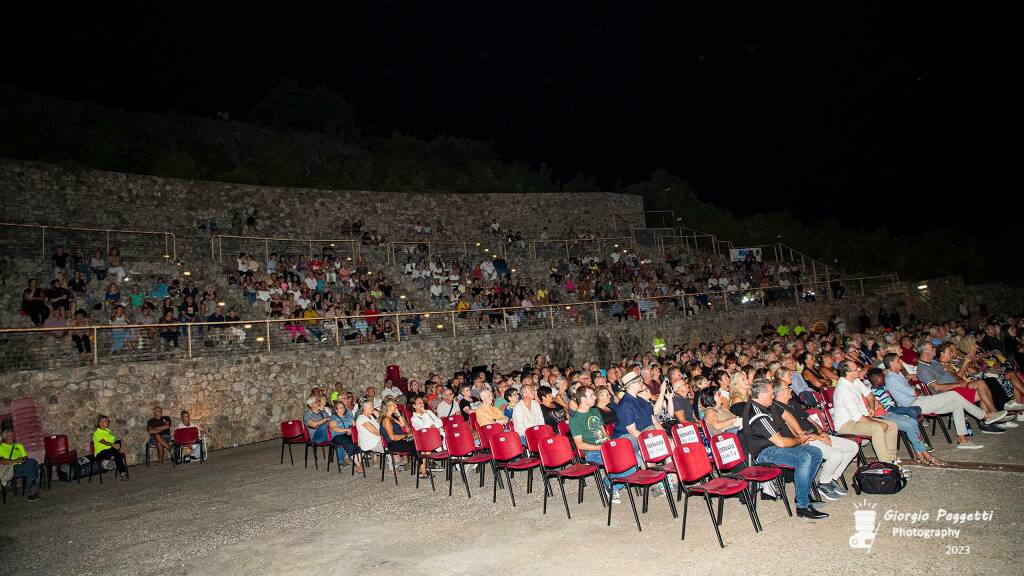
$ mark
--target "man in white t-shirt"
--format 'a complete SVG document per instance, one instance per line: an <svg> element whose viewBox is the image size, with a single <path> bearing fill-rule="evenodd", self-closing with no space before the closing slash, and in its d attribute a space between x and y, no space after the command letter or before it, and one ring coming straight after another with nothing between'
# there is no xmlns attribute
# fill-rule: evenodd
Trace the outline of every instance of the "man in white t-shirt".
<svg viewBox="0 0 1024 576"><path fill-rule="evenodd" d="M381 393L381 396L386 399L388 397L394 397L399 404L405 404L405 399L402 390L396 386L391 379L387 379Z"/></svg>

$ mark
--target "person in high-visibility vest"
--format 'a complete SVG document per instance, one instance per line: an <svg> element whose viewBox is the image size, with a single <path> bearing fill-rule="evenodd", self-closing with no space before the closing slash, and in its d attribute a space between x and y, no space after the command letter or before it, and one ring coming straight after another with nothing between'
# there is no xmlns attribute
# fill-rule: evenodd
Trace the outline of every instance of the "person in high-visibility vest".
<svg viewBox="0 0 1024 576"><path fill-rule="evenodd" d="M783 337L787 336L790 332L790 328L787 323L783 322L778 325L776 330L777 334Z"/></svg>
<svg viewBox="0 0 1024 576"><path fill-rule="evenodd" d="M653 345L654 351L656 356L662 356L667 347L665 339L660 336L655 336L653 340Z"/></svg>

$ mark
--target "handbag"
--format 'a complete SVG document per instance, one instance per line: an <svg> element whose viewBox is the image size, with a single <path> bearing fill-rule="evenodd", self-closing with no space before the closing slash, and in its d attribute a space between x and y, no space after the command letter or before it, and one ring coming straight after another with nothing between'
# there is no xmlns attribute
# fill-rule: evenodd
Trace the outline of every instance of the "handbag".
<svg viewBox="0 0 1024 576"><path fill-rule="evenodd" d="M858 495L863 492L869 494L895 494L902 490L907 484L907 480L900 468L894 464L882 462L874 462L857 469L853 477L853 488Z"/></svg>

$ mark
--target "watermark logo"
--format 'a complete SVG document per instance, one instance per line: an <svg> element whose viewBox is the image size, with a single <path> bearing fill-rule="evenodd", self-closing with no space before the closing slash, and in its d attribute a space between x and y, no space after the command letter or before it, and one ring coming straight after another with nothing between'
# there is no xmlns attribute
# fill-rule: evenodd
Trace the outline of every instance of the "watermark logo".
<svg viewBox="0 0 1024 576"><path fill-rule="evenodd" d="M875 540L878 531L880 527L880 523L876 523L877 517L876 504L870 503L865 499L862 503L855 504L854 519L854 527L855 531L854 535L850 537L849 542L850 547L856 549L865 549L870 552Z"/></svg>

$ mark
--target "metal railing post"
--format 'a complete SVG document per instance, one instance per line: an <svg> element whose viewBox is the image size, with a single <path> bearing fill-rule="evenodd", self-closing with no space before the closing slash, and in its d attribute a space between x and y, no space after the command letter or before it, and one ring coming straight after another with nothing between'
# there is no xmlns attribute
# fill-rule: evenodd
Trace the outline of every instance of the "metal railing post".
<svg viewBox="0 0 1024 576"><path fill-rule="evenodd" d="M455 337L456 335L456 328L455 324L456 316L454 311L450 311L451 318L452 336Z"/></svg>
<svg viewBox="0 0 1024 576"><path fill-rule="evenodd" d="M860 279L859 281L861 289L861 295L864 296L866 295L864 285L863 279Z"/></svg>
<svg viewBox="0 0 1024 576"><path fill-rule="evenodd" d="M106 247L107 253L109 256L110 250L110 234L109 230L107 231L106 232Z"/></svg>
<svg viewBox="0 0 1024 576"><path fill-rule="evenodd" d="M401 343L401 330L399 316L396 312L395 317L395 327L396 341Z"/></svg>
<svg viewBox="0 0 1024 576"><path fill-rule="evenodd" d="M503 325L503 329L506 334L508 333L507 316L506 311L505 313L505 308L501 308L502 320Z"/></svg>
<svg viewBox="0 0 1024 576"><path fill-rule="evenodd" d="M594 323L596 326L599 322L598 310L596 302L593 302Z"/></svg>
<svg viewBox="0 0 1024 576"><path fill-rule="evenodd" d="M270 353L271 351L271 341L270 322L265 320L266 334L267 352Z"/></svg>
<svg viewBox="0 0 1024 576"><path fill-rule="evenodd" d="M192 358L193 353L192 348L193 348L192 337L192 327L190 323L186 328L187 328L188 352L189 358Z"/></svg>
<svg viewBox="0 0 1024 576"><path fill-rule="evenodd" d="M335 321L335 335L336 347L340 347L340 332L341 324L340 319L336 318Z"/></svg>
<svg viewBox="0 0 1024 576"><path fill-rule="evenodd" d="M93 364L98 366L98 329L93 327L93 335L92 333L93 340L92 344L93 348Z"/></svg>
<svg viewBox="0 0 1024 576"><path fill-rule="evenodd" d="M548 305L549 321L550 326L553 330L554 326L554 311L553 313L554 308L553 305Z"/></svg>
<svg viewBox="0 0 1024 576"><path fill-rule="evenodd" d="M265 262L270 260L269 259L269 239L265 239Z"/></svg>
<svg viewBox="0 0 1024 576"><path fill-rule="evenodd" d="M41 260L46 261L46 243L45 245L46 239L45 237L46 229L45 225L42 229L41 242Z"/></svg>

